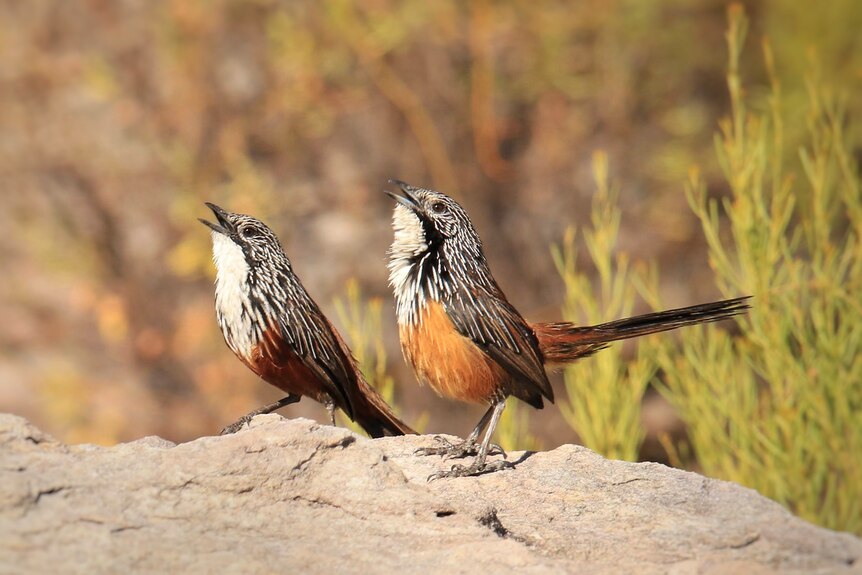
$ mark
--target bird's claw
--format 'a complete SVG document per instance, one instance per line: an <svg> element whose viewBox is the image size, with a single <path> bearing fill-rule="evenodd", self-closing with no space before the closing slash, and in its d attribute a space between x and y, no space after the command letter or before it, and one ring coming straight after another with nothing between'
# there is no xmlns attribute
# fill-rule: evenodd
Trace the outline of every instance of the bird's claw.
<svg viewBox="0 0 862 575"><path fill-rule="evenodd" d="M413 454L426 456L433 455L442 455L445 459L456 458L462 458L471 455L477 454L477 447L475 442L465 441L458 443L454 443L443 437L438 435L433 438L437 443L442 444L438 447L422 447L415 450Z"/></svg>
<svg viewBox="0 0 862 575"><path fill-rule="evenodd" d="M233 434L237 432L249 423L252 418L245 416L233 423L227 426L222 429L219 435L228 435Z"/></svg>
<svg viewBox="0 0 862 575"><path fill-rule="evenodd" d="M493 444L489 444L488 455L502 455L503 459L507 459L507 454L500 445L491 443Z"/></svg>
<svg viewBox="0 0 862 575"><path fill-rule="evenodd" d="M465 443L458 445L453 445L449 451L443 454L443 460L462 458L468 456L475 456L479 454L479 446L475 443ZM508 456L502 447L496 444L490 444L486 455L501 455L505 460Z"/></svg>
<svg viewBox="0 0 862 575"><path fill-rule="evenodd" d="M426 482L429 482L443 478L471 477L491 473L505 469L512 469L515 467L513 463L503 460L491 462L475 462L469 466L465 466L458 464L453 465L448 471L442 471L429 475Z"/></svg>

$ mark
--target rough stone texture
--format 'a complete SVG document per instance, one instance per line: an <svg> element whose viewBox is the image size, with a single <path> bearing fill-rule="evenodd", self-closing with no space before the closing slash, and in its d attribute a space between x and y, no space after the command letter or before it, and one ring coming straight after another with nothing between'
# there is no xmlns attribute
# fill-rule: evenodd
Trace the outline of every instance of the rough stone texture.
<svg viewBox="0 0 862 575"><path fill-rule="evenodd" d="M426 476L450 464L437 457L413 456L414 449L434 443L429 436L369 440L342 429L272 415L256 417L250 428L228 437L205 437L179 446L155 437L109 448L62 445L17 416L0 416L0 572L55 573L151 572L220 573L576 573L862 573L862 540L810 525L749 489L656 464L609 461L582 447L568 445L549 452L509 454L518 468L476 478L447 479L426 483Z"/></svg>

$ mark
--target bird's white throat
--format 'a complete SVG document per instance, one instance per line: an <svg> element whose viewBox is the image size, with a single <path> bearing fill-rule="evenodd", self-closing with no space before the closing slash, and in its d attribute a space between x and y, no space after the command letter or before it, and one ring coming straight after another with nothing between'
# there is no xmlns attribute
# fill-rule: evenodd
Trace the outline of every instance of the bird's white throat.
<svg viewBox="0 0 862 575"><path fill-rule="evenodd" d="M425 295L419 284L418 274L412 272L414 267L421 264L423 254L427 254L429 248L422 223L417 215L406 206L398 205L394 209L392 225L394 232L394 239L390 249L389 274L389 282L393 290L396 301L398 320L401 324L415 322L418 311L425 305Z"/></svg>
<svg viewBox="0 0 862 575"><path fill-rule="evenodd" d="M218 322L228 345L236 354L249 358L253 345L257 344L256 329L251 320L249 287L248 283L249 267L241 247L223 234L212 231L213 258L216 268L215 304Z"/></svg>

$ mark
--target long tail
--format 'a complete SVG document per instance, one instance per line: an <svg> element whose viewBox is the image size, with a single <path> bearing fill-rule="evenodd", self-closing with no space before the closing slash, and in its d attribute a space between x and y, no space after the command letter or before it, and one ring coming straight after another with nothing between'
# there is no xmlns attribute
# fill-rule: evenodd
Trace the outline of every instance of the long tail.
<svg viewBox="0 0 862 575"><path fill-rule="evenodd" d="M352 399L354 414L354 419L372 438L410 434L418 433L396 416L391 408L377 391L366 382L364 377L360 374L357 380L359 394Z"/></svg>
<svg viewBox="0 0 862 575"><path fill-rule="evenodd" d="M670 330L690 325L723 320L746 312L750 307L746 302L751 296L737 298L641 315L597 325L580 327L568 322L539 323L532 324L546 363L550 364L571 362L594 353L607 346L611 342Z"/></svg>
<svg viewBox="0 0 862 575"><path fill-rule="evenodd" d="M398 418L380 394L366 380L353 354L341 336L330 324L330 328L352 372L351 383L346 389L352 410L347 409L342 405L338 405L354 422L358 424L373 438L411 434L418 433Z"/></svg>

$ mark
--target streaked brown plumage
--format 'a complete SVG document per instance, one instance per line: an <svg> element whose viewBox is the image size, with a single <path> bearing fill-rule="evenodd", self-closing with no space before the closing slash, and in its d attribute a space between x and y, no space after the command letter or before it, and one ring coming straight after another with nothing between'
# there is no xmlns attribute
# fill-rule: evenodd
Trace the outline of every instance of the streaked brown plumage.
<svg viewBox="0 0 862 575"><path fill-rule="evenodd" d="M216 289L216 311L218 322L227 344L242 362L260 377L289 395L281 400L252 412L223 430L223 434L235 431L255 415L272 411L306 396L326 405L332 417L334 408L339 408L373 437L416 433L398 418L383 399L365 380L347 346L299 281L275 234L264 224L253 217L230 213L209 202L218 224L200 220L212 230L214 262L217 268Z"/></svg>
<svg viewBox="0 0 862 575"><path fill-rule="evenodd" d="M390 250L390 283L393 287L403 354L421 382L429 385L440 395L467 402L491 404L488 410L463 444L422 450L426 453L443 453L460 456L476 452L476 458L469 467L456 466L436 477L473 475L507 467L506 462L485 463L491 438L508 396L514 396L539 409L555 398L545 370L545 364L564 364L595 353L615 341L728 318L748 310L744 297L633 317L594 326L577 326L568 322L529 324L507 300L490 272L479 237L464 209L453 199L437 191L415 187L400 181L391 181L399 186L403 195L386 192L397 201L393 218L394 240ZM487 432L477 450L478 437L487 425Z"/></svg>

